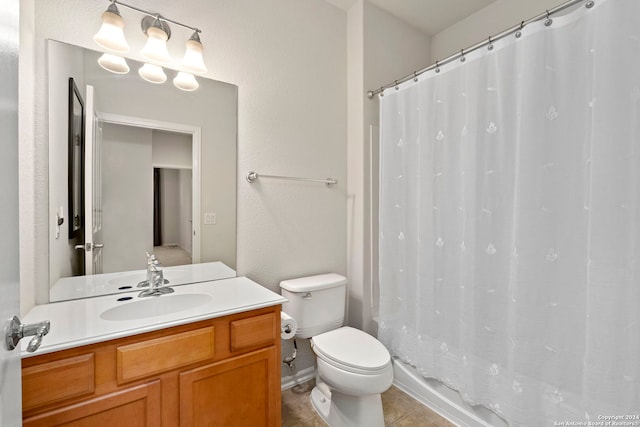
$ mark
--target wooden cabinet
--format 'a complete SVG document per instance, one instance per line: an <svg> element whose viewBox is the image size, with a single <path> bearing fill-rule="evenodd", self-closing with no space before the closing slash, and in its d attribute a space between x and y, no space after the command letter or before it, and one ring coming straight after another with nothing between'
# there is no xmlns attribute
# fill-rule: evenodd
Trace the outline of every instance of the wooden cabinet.
<svg viewBox="0 0 640 427"><path fill-rule="evenodd" d="M24 420L23 427L47 427L64 425L78 427L91 427L107 425L138 427L158 427L162 426L160 409L161 393L160 381L131 387L75 404L62 407Z"/></svg>
<svg viewBox="0 0 640 427"><path fill-rule="evenodd" d="M272 347L260 350L225 361L196 368L180 374L180 427L205 426L280 426L280 421L272 417L273 413L280 410L280 382L269 378L269 368L276 360L276 350ZM218 402L218 405L211 405L210 402Z"/></svg>
<svg viewBox="0 0 640 427"><path fill-rule="evenodd" d="M23 422L25 426L94 426L110 424L120 426L280 426L280 348L279 327L280 306L275 306L71 349L23 359Z"/></svg>

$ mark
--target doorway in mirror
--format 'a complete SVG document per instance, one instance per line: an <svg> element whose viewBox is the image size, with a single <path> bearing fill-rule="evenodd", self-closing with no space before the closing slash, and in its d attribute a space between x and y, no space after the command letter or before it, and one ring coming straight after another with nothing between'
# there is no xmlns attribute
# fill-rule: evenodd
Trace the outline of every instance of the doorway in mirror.
<svg viewBox="0 0 640 427"><path fill-rule="evenodd" d="M104 273L139 269L146 252L180 252L186 255L180 265L194 262L192 213L194 204L199 202L199 194L193 191L193 172L192 135L149 127L103 121L102 126L103 153L102 176L103 183L102 200L104 237L103 268ZM177 256L168 261L159 258L162 265L177 265Z"/></svg>
<svg viewBox="0 0 640 427"><path fill-rule="evenodd" d="M193 200L192 189L192 169L178 169L153 167L153 251L162 266L168 266L192 264L192 206ZM189 140L182 143L176 138L175 143L180 144L177 148L188 147ZM169 142L175 141L169 135Z"/></svg>

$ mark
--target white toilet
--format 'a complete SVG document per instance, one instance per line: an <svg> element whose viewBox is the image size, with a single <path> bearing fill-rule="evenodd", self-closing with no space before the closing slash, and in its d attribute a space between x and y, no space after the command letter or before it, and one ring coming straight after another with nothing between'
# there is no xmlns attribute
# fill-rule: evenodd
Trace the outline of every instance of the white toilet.
<svg viewBox="0 0 640 427"><path fill-rule="evenodd" d="M384 427L384 419L380 394L392 385L393 375L390 355L385 347L375 338L362 331L349 327L343 327L346 299L346 277L332 273L283 281L280 284L282 295L289 301L283 305L283 311L296 319L298 326L296 337L303 338L311 338L311 345L317 357L317 372L316 385L311 394L311 399L314 407L325 421L332 427L349 427L353 426Z"/></svg>

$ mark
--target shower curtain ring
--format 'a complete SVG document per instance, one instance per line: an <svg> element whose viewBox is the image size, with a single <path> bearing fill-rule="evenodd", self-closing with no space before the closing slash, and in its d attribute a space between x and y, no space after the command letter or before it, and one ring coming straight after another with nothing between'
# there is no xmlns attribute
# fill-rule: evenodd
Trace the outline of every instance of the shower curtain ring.
<svg viewBox="0 0 640 427"><path fill-rule="evenodd" d="M522 35L522 31L524 27L524 22L526 21L522 20L519 29L515 34L515 37L518 38L520 38Z"/></svg>
<svg viewBox="0 0 640 427"><path fill-rule="evenodd" d="M395 90L399 90L398 82L399 81L395 80Z"/></svg>
<svg viewBox="0 0 640 427"><path fill-rule="evenodd" d="M418 76L416 71L414 71L414 77L413 81L416 82L418 81Z"/></svg>
<svg viewBox="0 0 640 427"><path fill-rule="evenodd" d="M466 58L464 53L464 49L461 49L460 57L460 61L463 62L465 62Z"/></svg>
<svg viewBox="0 0 640 427"><path fill-rule="evenodd" d="M436 61L436 65L435 72L438 73L440 72L439 63L439 61Z"/></svg>
<svg viewBox="0 0 640 427"><path fill-rule="evenodd" d="M380 91L380 97L383 97L384 95L384 88L385 90L384 86L381 86Z"/></svg>
<svg viewBox="0 0 640 427"><path fill-rule="evenodd" d="M544 24L545 26L549 26L551 25L553 21L550 17L550 15L549 10L546 10L546 19Z"/></svg>
<svg viewBox="0 0 640 427"><path fill-rule="evenodd" d="M595 3L593 2L595 1L587 1L587 4L586 2L585 7L589 9L593 7Z"/></svg>
<svg viewBox="0 0 640 427"><path fill-rule="evenodd" d="M490 36L489 35L488 42L488 50L493 50L494 46L493 45L492 37Z"/></svg>

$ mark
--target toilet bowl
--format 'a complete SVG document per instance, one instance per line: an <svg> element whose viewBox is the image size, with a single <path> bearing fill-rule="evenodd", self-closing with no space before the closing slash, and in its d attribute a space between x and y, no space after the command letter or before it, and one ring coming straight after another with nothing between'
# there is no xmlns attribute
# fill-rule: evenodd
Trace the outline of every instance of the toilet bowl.
<svg viewBox="0 0 640 427"><path fill-rule="evenodd" d="M331 426L359 426L384 427L384 419L380 394L389 388L393 380L393 374L390 356L385 347L373 337L359 330L349 327L344 327L315 336L311 340L312 348L317 357L317 374L316 385L311 395L312 404L321 417Z"/></svg>
<svg viewBox="0 0 640 427"><path fill-rule="evenodd" d="M296 319L298 324L296 338L311 338L311 345L316 356L317 366L316 385L312 391L311 398L313 406L322 418L332 427L384 427L384 418L380 394L391 386L393 379L393 371L389 352L376 338L360 330L350 327L343 327L346 298L346 277L331 273L327 274L282 281L280 285L283 294L289 301L283 305L283 311Z"/></svg>

